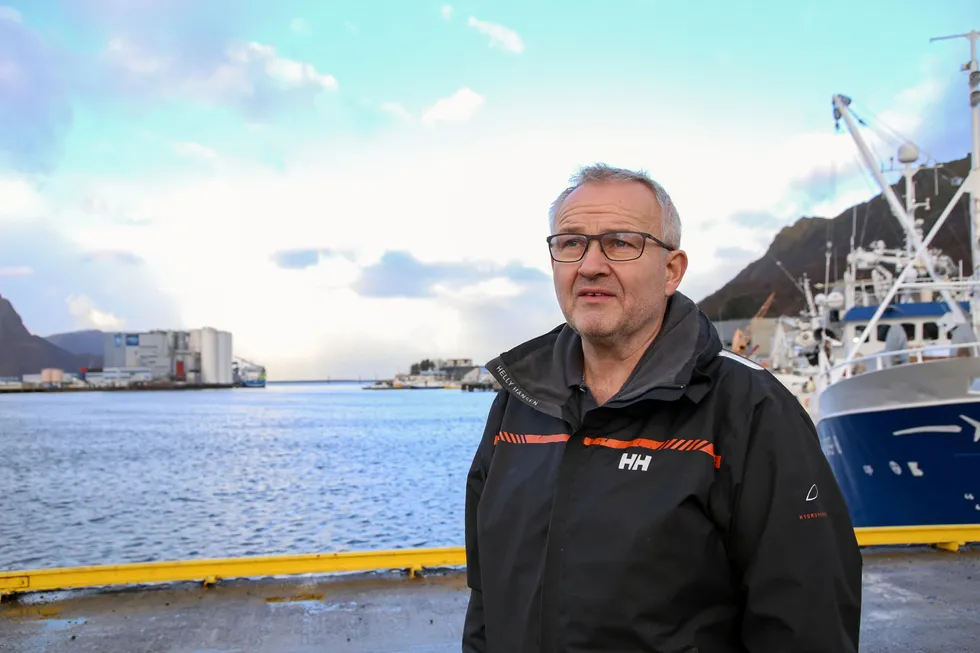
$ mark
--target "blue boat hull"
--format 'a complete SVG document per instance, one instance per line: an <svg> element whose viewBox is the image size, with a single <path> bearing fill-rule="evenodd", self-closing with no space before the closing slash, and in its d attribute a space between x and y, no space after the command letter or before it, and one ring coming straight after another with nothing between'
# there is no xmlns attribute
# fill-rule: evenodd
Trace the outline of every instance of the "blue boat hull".
<svg viewBox="0 0 980 653"><path fill-rule="evenodd" d="M894 407L830 416L819 421L817 427L822 447L847 501L855 527L980 524L980 402L964 401L902 408Z"/></svg>
<svg viewBox="0 0 980 653"><path fill-rule="evenodd" d="M262 388L266 387L266 382L263 378L263 380L242 380L241 383L242 387L251 388Z"/></svg>

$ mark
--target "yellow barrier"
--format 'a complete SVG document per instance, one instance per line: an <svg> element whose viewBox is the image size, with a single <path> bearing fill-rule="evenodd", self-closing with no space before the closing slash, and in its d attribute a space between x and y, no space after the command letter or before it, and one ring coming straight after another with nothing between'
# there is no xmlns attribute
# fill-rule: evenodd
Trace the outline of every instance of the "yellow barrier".
<svg viewBox="0 0 980 653"><path fill-rule="evenodd" d="M219 559L206 559L185 561L140 563L69 568L56 568L22 571L0 572L0 595L5 594L75 588L189 581L201 581L207 585L228 578L247 578L289 575L401 569L408 570L412 577L424 568L465 566L465 550L461 547L446 548L413 549Z"/></svg>
<svg viewBox="0 0 980 653"><path fill-rule="evenodd" d="M964 524L958 525L916 526L855 528L855 533L860 546L898 545L930 545L950 551L957 551L960 547L973 542L980 542L980 524Z"/></svg>
<svg viewBox="0 0 980 653"><path fill-rule="evenodd" d="M111 586L190 581L199 581L209 585L223 579L403 569L408 571L411 577L424 568L466 566L464 547L446 547L425 549L411 549L219 559L144 563L0 572L0 596L16 593ZM861 547L887 545L931 545L953 552L970 542L980 542L980 525L962 525L911 527L855 528L858 543Z"/></svg>

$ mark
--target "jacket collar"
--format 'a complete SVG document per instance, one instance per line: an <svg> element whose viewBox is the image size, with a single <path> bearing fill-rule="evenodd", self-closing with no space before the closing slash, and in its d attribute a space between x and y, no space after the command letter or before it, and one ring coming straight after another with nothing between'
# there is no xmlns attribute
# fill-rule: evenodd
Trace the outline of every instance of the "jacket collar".
<svg viewBox="0 0 980 653"><path fill-rule="evenodd" d="M710 378L701 371L721 350L721 342L714 327L693 301L681 293L675 293L669 300L661 331L642 357L619 392L606 403L603 407L622 407L647 399L676 400L683 396L695 402L701 401L710 388ZM487 364L487 368L510 393L537 410L558 417L563 417L563 408L581 383L582 365L581 337L568 325L563 324L502 354Z"/></svg>

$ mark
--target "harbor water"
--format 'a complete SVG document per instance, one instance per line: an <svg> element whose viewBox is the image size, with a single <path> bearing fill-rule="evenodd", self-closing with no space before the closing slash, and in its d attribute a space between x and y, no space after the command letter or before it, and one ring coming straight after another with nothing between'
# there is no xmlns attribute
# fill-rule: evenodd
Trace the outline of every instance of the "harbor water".
<svg viewBox="0 0 980 653"><path fill-rule="evenodd" d="M454 390L366 391L358 384L271 384L264 389L177 391L46 393L0 396L0 570L204 558L463 545L464 481L494 394Z"/></svg>

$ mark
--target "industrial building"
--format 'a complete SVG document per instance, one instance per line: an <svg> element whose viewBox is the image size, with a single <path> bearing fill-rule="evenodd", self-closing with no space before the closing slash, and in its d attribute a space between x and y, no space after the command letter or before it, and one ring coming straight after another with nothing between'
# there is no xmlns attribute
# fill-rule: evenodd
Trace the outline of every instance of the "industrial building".
<svg viewBox="0 0 980 653"><path fill-rule="evenodd" d="M264 388L266 384L266 371L264 367L233 355L232 333L208 327L186 331L155 330L146 332L120 332L103 334L103 366L99 368L83 368L77 372L51 368L42 370L40 374L26 374L21 377L0 378L0 393L19 392L121 389L254 388Z"/></svg>
<svg viewBox="0 0 980 653"><path fill-rule="evenodd" d="M191 384L229 386L235 382L233 368L232 333L208 327L186 331L153 331L141 333L106 333L104 344L104 368L135 369L149 370L152 381L171 381Z"/></svg>

